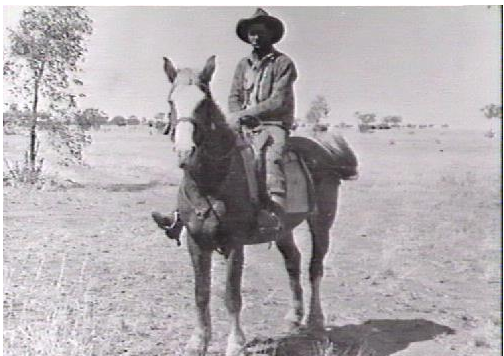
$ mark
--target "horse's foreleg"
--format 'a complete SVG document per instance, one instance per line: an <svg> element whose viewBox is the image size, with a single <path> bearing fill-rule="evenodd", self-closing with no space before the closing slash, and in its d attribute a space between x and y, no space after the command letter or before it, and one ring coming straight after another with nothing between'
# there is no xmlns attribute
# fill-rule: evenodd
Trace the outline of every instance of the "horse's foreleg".
<svg viewBox="0 0 504 356"><path fill-rule="evenodd" d="M288 231L283 238L276 242L277 247L284 259L285 265L289 278L290 287L293 295L292 304L291 308L285 318L289 324L288 326L290 330L294 330L300 327L304 315L303 296L303 292L300 280L300 273L301 255L294 241L292 231Z"/></svg>
<svg viewBox="0 0 504 356"><path fill-rule="evenodd" d="M210 300L211 280L211 258L212 250L203 250L194 240L188 233L188 247L192 262L195 276L195 295L197 319L197 324L185 351L187 356L205 356L211 337L211 325L210 308L209 304Z"/></svg>
<svg viewBox="0 0 504 356"><path fill-rule="evenodd" d="M316 329L320 329L324 327L324 315L322 310L320 294L320 287L324 269L323 262L329 246L329 231L334 221L336 211L337 199L337 195L339 183L328 179L320 183L317 187L317 203L318 209L317 213L309 218L308 221L312 237L312 253L309 270L309 275L311 287L311 291L310 308L307 323L309 328Z"/></svg>
<svg viewBox="0 0 504 356"><path fill-rule="evenodd" d="M227 345L226 356L237 356L241 354L245 343L245 337L240 324L240 315L242 306L241 287L241 281L244 261L243 246L239 246L232 249L228 257L227 266L227 272L226 291L225 302L230 318L230 332Z"/></svg>

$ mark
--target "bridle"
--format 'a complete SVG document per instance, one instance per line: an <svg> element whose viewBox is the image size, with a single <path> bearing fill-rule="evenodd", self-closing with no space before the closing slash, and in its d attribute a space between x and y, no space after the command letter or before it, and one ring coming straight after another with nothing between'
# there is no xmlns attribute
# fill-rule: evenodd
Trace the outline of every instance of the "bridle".
<svg viewBox="0 0 504 356"><path fill-rule="evenodd" d="M195 129L195 133L201 132L202 141L198 142L193 136L193 142L195 146L194 152L199 151L197 152L210 161L219 162L225 161L231 157L235 150L235 145L231 144L229 149L225 153L218 155L209 152L213 146L208 133L209 129L205 126L209 127L213 125L217 126L222 124L211 121L209 124L200 123L195 117L184 117L178 118L176 115L175 103L170 99L175 89L175 85L172 87L168 96L168 102L170 106L170 111L168 115L169 121L166 131L166 135L171 133L172 142L174 140L176 127L179 122L188 122L194 125ZM208 85L204 83L197 83L198 87L202 90L205 95L204 100L211 100L211 93ZM206 116L212 120L211 114Z"/></svg>
<svg viewBox="0 0 504 356"><path fill-rule="evenodd" d="M201 115L207 118L208 123L196 117L177 117L176 107L174 102L171 98L176 86L173 85L168 96L168 102L170 106L169 119L167 134L171 131L171 139L175 140L175 132L177 124L183 122L188 122L195 126L192 139L194 147L191 155L197 154L206 160L211 164L220 165L230 159L235 152L236 146L232 140L228 147L223 154L216 154L214 148L216 144L211 135L212 126L217 127L222 126L223 122L216 122L210 111L210 106L207 106L207 112L201 112ZM214 207L211 200L210 196L200 193L206 203L207 208L203 211L193 203L187 193L182 188L182 193L186 201L199 219L205 220L213 213L218 223L222 223L221 217ZM198 86L206 96L198 105L207 105L203 102L212 100L210 90L208 85L199 82ZM183 167L185 173L194 181L196 181L190 167ZM221 186L217 187L217 191L222 191L223 187L221 182ZM215 248L218 252L222 253L219 248Z"/></svg>

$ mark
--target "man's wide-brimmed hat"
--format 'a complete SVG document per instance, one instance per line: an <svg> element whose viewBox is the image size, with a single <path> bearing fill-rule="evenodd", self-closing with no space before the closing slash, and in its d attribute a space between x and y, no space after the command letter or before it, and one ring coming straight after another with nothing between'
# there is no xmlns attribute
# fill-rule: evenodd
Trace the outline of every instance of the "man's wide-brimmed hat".
<svg viewBox="0 0 504 356"><path fill-rule="evenodd" d="M251 25L261 23L265 25L272 33L272 42L277 43L282 37L284 33L284 26L282 22L277 18L269 15L264 9L258 8L252 17L240 20L237 25L236 32L239 38L245 42L249 43L248 36L248 31Z"/></svg>

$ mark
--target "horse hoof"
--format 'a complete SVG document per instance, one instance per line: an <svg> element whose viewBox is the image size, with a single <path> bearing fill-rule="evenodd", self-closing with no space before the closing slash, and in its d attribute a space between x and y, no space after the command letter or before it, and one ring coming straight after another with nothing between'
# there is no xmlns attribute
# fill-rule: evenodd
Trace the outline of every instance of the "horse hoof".
<svg viewBox="0 0 504 356"><path fill-rule="evenodd" d="M290 333L292 333L296 332L300 330L302 326L302 322L303 316L304 313L302 308L295 308L297 309L292 309L285 315L284 319L286 322L286 331Z"/></svg>
<svg viewBox="0 0 504 356"><path fill-rule="evenodd" d="M184 356L205 356L206 354L208 343L205 339L197 335L193 335L189 341L186 347L184 352Z"/></svg>
<svg viewBox="0 0 504 356"><path fill-rule="evenodd" d="M229 345L228 343L228 346L226 350L225 356L244 356L245 345Z"/></svg>
<svg viewBox="0 0 504 356"><path fill-rule="evenodd" d="M246 341L244 335L234 335L236 336L231 336L229 337L227 346L225 356L243 356L245 351Z"/></svg>
<svg viewBox="0 0 504 356"><path fill-rule="evenodd" d="M184 351L184 356L205 356L206 354L206 348L202 349L201 348L193 347L188 345Z"/></svg>
<svg viewBox="0 0 504 356"><path fill-rule="evenodd" d="M205 356L206 353L202 351L198 350L190 349L186 349L184 355L185 356Z"/></svg>

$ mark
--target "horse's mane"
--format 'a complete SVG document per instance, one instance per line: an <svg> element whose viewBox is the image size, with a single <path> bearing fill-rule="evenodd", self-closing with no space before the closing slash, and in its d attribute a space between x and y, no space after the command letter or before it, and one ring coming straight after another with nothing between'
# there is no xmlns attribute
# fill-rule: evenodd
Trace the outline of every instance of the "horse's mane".
<svg viewBox="0 0 504 356"><path fill-rule="evenodd" d="M223 112L219 106L212 97L211 93L207 92L207 95L205 99L202 104L204 111L201 115L206 115L207 119L215 126L221 137L223 139L227 142L232 139L234 143L237 133L232 129L227 121L225 116Z"/></svg>
<svg viewBox="0 0 504 356"><path fill-rule="evenodd" d="M211 121L216 125L221 127L222 128L226 128L230 130L231 130L224 114L217 103L216 103L211 94L209 94L206 99L205 98L206 102L208 112L207 112L210 116Z"/></svg>
<svg viewBox="0 0 504 356"><path fill-rule="evenodd" d="M210 192L214 193L220 186L228 173L231 155L235 146L237 134L229 125L224 114L218 105L213 99L209 92L207 96L196 110L195 113L196 117L200 117L206 127L205 134L210 136L210 139L205 140L205 144L199 148L199 154L195 156L196 161L191 171L200 189L206 192Z"/></svg>

